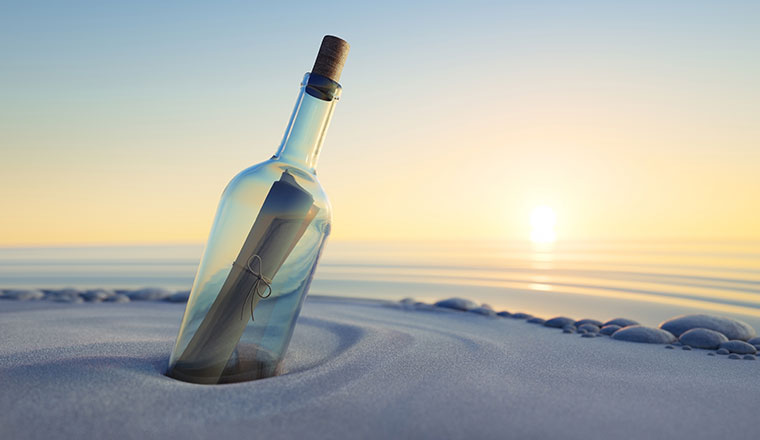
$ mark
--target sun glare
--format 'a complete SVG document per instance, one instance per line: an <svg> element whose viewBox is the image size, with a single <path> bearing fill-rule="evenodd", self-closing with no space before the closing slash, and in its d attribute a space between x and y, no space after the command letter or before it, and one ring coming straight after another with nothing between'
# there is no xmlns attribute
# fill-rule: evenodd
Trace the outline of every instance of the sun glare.
<svg viewBox="0 0 760 440"><path fill-rule="evenodd" d="M556 216L552 208L542 205L534 208L531 214L531 240L535 243L549 243L554 242L556 238L556 234L554 229L556 221Z"/></svg>

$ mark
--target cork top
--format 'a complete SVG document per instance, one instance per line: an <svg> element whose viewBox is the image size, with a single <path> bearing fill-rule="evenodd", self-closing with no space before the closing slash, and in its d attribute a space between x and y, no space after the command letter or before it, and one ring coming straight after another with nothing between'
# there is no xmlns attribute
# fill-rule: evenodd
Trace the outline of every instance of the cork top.
<svg viewBox="0 0 760 440"><path fill-rule="evenodd" d="M322 41L320 49L313 67L311 73L321 75L337 82L339 81L344 64L349 51L350 45L345 41L335 36L325 35Z"/></svg>

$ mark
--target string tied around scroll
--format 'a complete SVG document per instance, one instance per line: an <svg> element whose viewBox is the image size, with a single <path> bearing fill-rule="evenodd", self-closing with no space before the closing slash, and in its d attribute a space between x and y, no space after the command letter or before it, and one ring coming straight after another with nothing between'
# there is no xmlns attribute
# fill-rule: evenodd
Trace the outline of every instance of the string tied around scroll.
<svg viewBox="0 0 760 440"><path fill-rule="evenodd" d="M267 298L272 294L271 281L263 276L261 272L262 262L260 255L253 255L247 262L243 269L254 276L256 279L251 288L247 293L241 309L241 320L243 319L243 315L245 310L245 306L249 298L251 298L250 305L250 315L252 320L254 319L253 314L256 295L263 299Z"/></svg>

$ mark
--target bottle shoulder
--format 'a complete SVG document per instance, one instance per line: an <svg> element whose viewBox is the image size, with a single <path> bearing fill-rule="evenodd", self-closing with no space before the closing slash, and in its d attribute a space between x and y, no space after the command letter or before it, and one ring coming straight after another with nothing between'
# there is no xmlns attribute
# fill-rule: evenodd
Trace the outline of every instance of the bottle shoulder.
<svg viewBox="0 0 760 440"><path fill-rule="evenodd" d="M275 182L281 180L286 176L287 180L293 182L312 196L315 204L328 214L332 211L327 195L317 177L314 173L289 163L275 159L271 159L266 161L253 165L241 171L229 182L224 191L223 197L249 201L254 203L261 198L262 194L266 194Z"/></svg>

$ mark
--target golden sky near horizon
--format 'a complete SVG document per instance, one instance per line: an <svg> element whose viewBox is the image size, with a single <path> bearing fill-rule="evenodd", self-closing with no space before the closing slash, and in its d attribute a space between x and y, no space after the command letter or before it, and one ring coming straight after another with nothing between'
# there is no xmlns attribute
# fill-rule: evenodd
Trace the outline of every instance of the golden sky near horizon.
<svg viewBox="0 0 760 440"><path fill-rule="evenodd" d="M302 73L309 69L323 33L335 33L353 44L342 80L344 88L317 170L334 208L333 239L529 239L533 208L544 205L554 210L557 239L718 238L760 238L760 60L760 31L745 17L755 8L751 3L729 10L698 5L686 13L674 7L629 5L624 13L595 3L594 13L568 9L559 2L540 8L493 6L442 8L433 14L412 6L402 18L390 11L373 11L399 27L392 39L381 39L385 28L359 19L368 11L348 9L342 25L307 26L308 9L295 14L294 29L280 29L261 16L197 10L173 15L171 24L139 13L133 17L146 35L125 37L134 25L118 11L101 11L98 20L73 19L49 30L55 10L28 29L6 27L20 46L10 52L2 78L0 188L0 246L15 245L204 242L221 192L237 171L267 158L276 150L297 94ZM27 39L36 26L48 29ZM247 27L246 17L260 25ZM294 12L273 10L274 15Z"/></svg>

